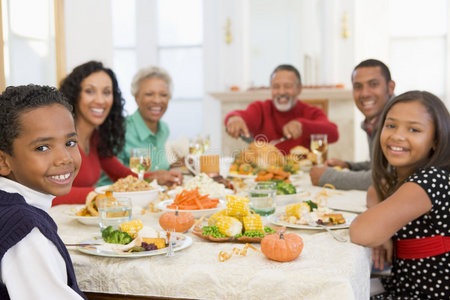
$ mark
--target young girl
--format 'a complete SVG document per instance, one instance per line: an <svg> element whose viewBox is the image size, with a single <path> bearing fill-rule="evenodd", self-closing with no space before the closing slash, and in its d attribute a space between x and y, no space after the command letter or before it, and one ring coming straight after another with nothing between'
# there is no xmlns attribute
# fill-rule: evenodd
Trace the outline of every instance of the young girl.
<svg viewBox="0 0 450 300"><path fill-rule="evenodd" d="M111 69L104 67L101 62L90 61L77 67L62 81L60 90L67 98L74 108L76 126L79 140L79 147L82 158L82 163L79 174L76 178L70 193L62 197L58 197L53 201L53 205L66 204L85 203L87 194L93 190L103 171L110 177L112 181L131 175L136 176L132 171L118 160L115 155L121 151L124 145L125 129L125 120L123 116L123 100L115 74ZM145 176L152 180L156 178L159 184L166 184L165 178L161 177L159 173L149 172Z"/></svg>
<svg viewBox="0 0 450 300"><path fill-rule="evenodd" d="M383 284L386 292L373 299L450 299L450 149L450 115L442 101L431 93L420 91L411 91L398 96L388 103L380 118L381 130L377 135L373 163L373 182L376 193L368 193L368 203L374 205L354 220L350 227L350 235L352 242L369 247L383 246L388 249L392 239L396 253L393 259L392 274Z"/></svg>
<svg viewBox="0 0 450 300"><path fill-rule="evenodd" d="M71 106L55 88L29 85L28 86L8 87L0 97L0 299L83 299L84 295L79 289L70 257L64 244L57 234L57 226L47 212L51 206L54 196L60 196L69 192L80 167L81 160L77 145L77 136Z"/></svg>

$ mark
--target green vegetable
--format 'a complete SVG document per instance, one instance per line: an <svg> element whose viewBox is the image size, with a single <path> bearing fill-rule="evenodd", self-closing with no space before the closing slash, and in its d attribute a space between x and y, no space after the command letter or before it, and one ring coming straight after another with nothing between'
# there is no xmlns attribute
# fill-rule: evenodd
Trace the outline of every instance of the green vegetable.
<svg viewBox="0 0 450 300"><path fill-rule="evenodd" d="M276 182L277 195L285 195L296 194L296 188L290 183L280 180L276 180L275 182Z"/></svg>
<svg viewBox="0 0 450 300"><path fill-rule="evenodd" d="M246 237L263 237L266 235L262 232L258 231L246 231L245 233L241 234L239 234L235 235L235 238Z"/></svg>
<svg viewBox="0 0 450 300"><path fill-rule="evenodd" d="M132 238L128 233L117 230L114 230L112 226L109 226L103 230L102 233L102 237L104 241L108 243L119 244L126 244L130 243L133 239Z"/></svg>
<svg viewBox="0 0 450 300"><path fill-rule="evenodd" d="M277 231L272 228L267 226L265 227L264 228L264 232L267 233L277 233L275 232Z"/></svg>
<svg viewBox="0 0 450 300"><path fill-rule="evenodd" d="M223 238L228 237L220 232L217 226L203 226L202 229L202 234L205 235L211 235L212 237L219 238Z"/></svg>
<svg viewBox="0 0 450 300"><path fill-rule="evenodd" d="M310 208L310 211L313 211L313 209L317 209L318 207L318 205L314 202L310 200L306 201L304 201L302 202L306 202Z"/></svg>

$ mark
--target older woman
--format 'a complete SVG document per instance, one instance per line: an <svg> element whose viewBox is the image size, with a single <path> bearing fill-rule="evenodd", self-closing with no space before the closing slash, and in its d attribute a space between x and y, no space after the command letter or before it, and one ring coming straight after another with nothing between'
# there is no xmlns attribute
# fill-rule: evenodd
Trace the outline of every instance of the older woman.
<svg viewBox="0 0 450 300"><path fill-rule="evenodd" d="M104 67L101 62L90 61L76 67L62 82L60 90L74 107L75 121L78 137L78 145L82 159L80 170L73 183L70 193L54 199L53 205L64 204L85 203L86 197L89 192L94 190L95 185L99 179L102 171L108 175L113 181L133 174L129 168L125 166L114 156L122 150L125 140L125 119L122 114L124 102L114 73L111 69ZM161 185L168 183L162 175L151 172L145 175L151 179L156 178Z"/></svg>
<svg viewBox="0 0 450 300"><path fill-rule="evenodd" d="M151 151L151 171L157 176L158 180L163 179L168 185L177 184L182 181L182 176L180 172L176 170L170 170L170 165L166 156L165 147L169 134L169 129L167 124L161 119L167 109L172 92L172 79L164 69L154 66L140 69L134 76L131 86L131 91L138 106L138 110L126 118L126 124L125 147L117 156L124 164L129 165L130 151L131 148L143 148L150 147ZM108 183L103 179L98 185L102 185Z"/></svg>

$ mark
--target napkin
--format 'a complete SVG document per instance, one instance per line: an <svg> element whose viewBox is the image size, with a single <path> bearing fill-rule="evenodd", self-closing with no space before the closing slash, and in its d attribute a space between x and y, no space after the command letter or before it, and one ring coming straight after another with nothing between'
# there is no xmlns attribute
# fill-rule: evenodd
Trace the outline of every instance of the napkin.
<svg viewBox="0 0 450 300"><path fill-rule="evenodd" d="M171 164L172 164L187 156L189 153L189 139L186 137L180 137L175 140L170 141L166 142L165 147L167 159L170 165Z"/></svg>

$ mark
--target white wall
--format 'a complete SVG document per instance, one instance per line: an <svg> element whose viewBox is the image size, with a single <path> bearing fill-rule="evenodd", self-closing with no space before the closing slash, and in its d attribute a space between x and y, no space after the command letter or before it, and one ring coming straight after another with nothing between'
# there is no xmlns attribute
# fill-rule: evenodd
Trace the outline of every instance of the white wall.
<svg viewBox="0 0 450 300"><path fill-rule="evenodd" d="M112 67L113 57L112 27L111 16L111 2L108 0L97 0L93 1L87 0L64 0L65 20L66 56L67 74L76 66L90 60L97 60L102 61L107 67Z"/></svg>

